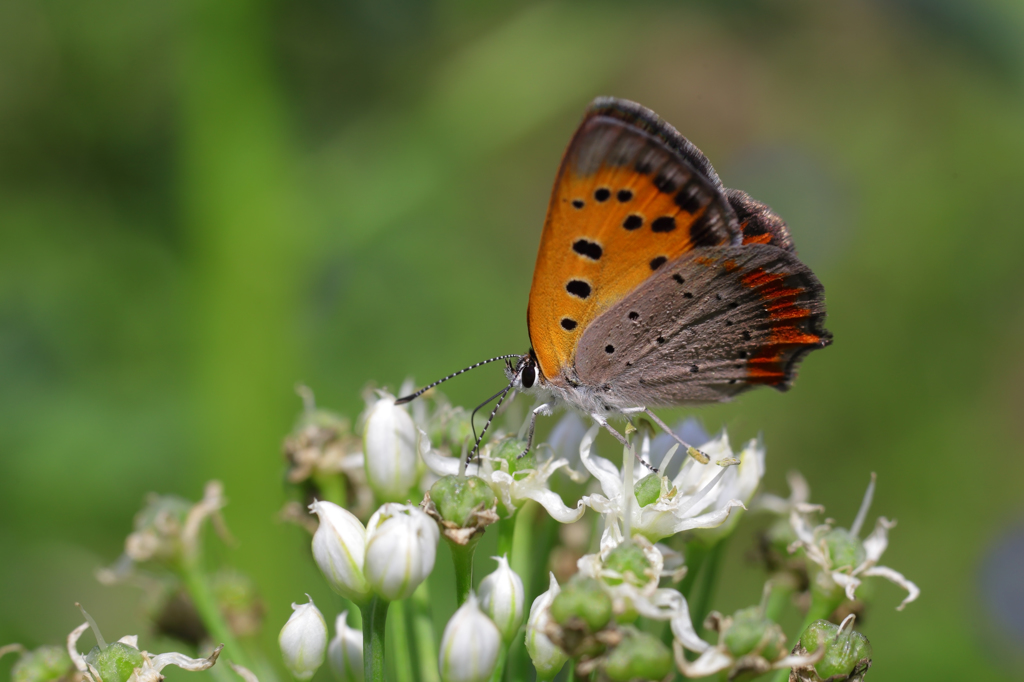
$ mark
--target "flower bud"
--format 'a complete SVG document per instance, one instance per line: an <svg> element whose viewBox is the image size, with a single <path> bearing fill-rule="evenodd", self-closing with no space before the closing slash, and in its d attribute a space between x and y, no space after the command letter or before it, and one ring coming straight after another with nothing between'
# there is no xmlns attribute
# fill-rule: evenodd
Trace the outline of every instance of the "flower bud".
<svg viewBox="0 0 1024 682"><path fill-rule="evenodd" d="M408 597L431 572L434 565L439 534L437 524L418 507L393 503L387 503L374 513L367 525L366 555L364 573L369 584L374 592L390 602Z"/></svg>
<svg viewBox="0 0 1024 682"><path fill-rule="evenodd" d="M481 604L484 611L497 626L506 644L510 643L518 632L524 616L524 588L521 578L510 568L507 557L495 557L499 568L482 580L479 586Z"/></svg>
<svg viewBox="0 0 1024 682"><path fill-rule="evenodd" d="M420 472L419 461L416 449L417 439L416 428L412 419L404 408L394 404L395 398L386 394L369 407L364 425L363 442L365 467L368 483L379 499L392 502L404 502L419 479Z"/></svg>
<svg viewBox="0 0 1024 682"><path fill-rule="evenodd" d="M656 637L646 632L631 631L608 655L604 665L605 675L614 682L627 682L634 679L649 680L662 680L673 670L673 656L667 646Z"/></svg>
<svg viewBox="0 0 1024 682"><path fill-rule="evenodd" d="M443 682L484 682L490 679L495 669L502 640L498 627L480 610L476 596L470 593L468 599L455 613L446 625L442 638L439 657L439 670Z"/></svg>
<svg viewBox="0 0 1024 682"><path fill-rule="evenodd" d="M561 670L567 659L566 654L549 639L545 633L551 622L550 607L555 598L560 594L560 588L552 573L550 579L549 589L537 597L532 604L530 613L527 621L526 642L526 647L537 672L539 678L550 679Z"/></svg>
<svg viewBox="0 0 1024 682"><path fill-rule="evenodd" d="M312 544L313 557L329 585L338 593L361 605L370 597L370 589L363 572L367 539L365 527L354 515L334 503L315 501L309 506L310 512L319 515L320 523L313 537Z"/></svg>
<svg viewBox="0 0 1024 682"><path fill-rule="evenodd" d="M72 667L72 662L65 648L57 646L46 645L31 651L25 652L11 668L10 676L11 682L53 682L68 675Z"/></svg>
<svg viewBox="0 0 1024 682"><path fill-rule="evenodd" d="M328 662L338 682L363 682L364 678L363 649L363 636L361 631L347 626L347 610L338 615L336 622L336 633L335 637L328 646Z"/></svg>
<svg viewBox="0 0 1024 682"><path fill-rule="evenodd" d="M285 664L294 677L300 680L309 680L323 663L327 646L327 626L323 616L310 598L307 604L292 604L293 612L279 634L279 644Z"/></svg>
<svg viewBox="0 0 1024 682"><path fill-rule="evenodd" d="M824 657L813 666L820 679L838 682L845 680L860 680L871 665L872 649L867 637L852 630L853 616L848 616L840 627L826 620L818 620L811 624L801 635L799 643L795 650L813 654L821 644L825 647Z"/></svg>

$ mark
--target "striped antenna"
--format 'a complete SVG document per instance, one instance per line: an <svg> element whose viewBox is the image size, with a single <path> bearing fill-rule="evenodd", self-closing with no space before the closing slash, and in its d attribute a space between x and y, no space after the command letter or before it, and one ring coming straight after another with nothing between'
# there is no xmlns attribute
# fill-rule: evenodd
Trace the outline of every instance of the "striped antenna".
<svg viewBox="0 0 1024 682"><path fill-rule="evenodd" d="M432 388L463 373L481 366L495 361L521 357L519 353L518 354L504 355L495 357L479 362L449 375L428 385L412 394L397 399L394 404L398 405L405 404L413 400Z"/></svg>
<svg viewBox="0 0 1024 682"><path fill-rule="evenodd" d="M511 381L506 387L486 400L475 408L471 415L471 427L472 425L475 441L473 449L467 459L467 463L471 460L479 457L479 449L482 441L497 412L501 406L504 400L513 387L513 383ZM497 402L490 414L479 436L476 435L474 420L477 411L495 399L498 398Z"/></svg>

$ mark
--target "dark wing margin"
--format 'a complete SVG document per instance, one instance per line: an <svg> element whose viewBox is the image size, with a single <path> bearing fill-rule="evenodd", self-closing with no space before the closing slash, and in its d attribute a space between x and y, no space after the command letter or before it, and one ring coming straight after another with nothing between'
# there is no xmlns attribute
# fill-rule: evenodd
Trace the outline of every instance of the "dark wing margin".
<svg viewBox="0 0 1024 682"><path fill-rule="evenodd" d="M681 156L721 191L725 189L711 163L701 151L670 124L661 119L655 112L632 101L610 97L597 97L588 108L584 118L595 116L604 116L617 119L642 130L661 141L664 145Z"/></svg>

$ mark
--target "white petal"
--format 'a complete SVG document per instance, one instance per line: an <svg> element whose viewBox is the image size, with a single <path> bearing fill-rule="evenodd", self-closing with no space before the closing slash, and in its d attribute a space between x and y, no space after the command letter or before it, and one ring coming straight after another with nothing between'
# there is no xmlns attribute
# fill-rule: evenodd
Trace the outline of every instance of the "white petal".
<svg viewBox="0 0 1024 682"><path fill-rule="evenodd" d="M904 589L908 592L908 595L896 609L901 610L909 603L917 599L920 594L920 589L912 582L907 579L900 573L890 568L883 566L875 566L868 569L861 574L864 576L875 576L885 578Z"/></svg>
<svg viewBox="0 0 1024 682"><path fill-rule="evenodd" d="M452 475L458 475L460 466L460 457L447 457L442 455L437 451L433 449L428 436L424 431L419 430L418 445L420 455L429 470L439 476Z"/></svg>
<svg viewBox="0 0 1024 682"><path fill-rule="evenodd" d="M855 591L861 582L858 578L838 571L834 571L830 574L833 581L838 585L843 588L848 599L852 600L855 599Z"/></svg>
<svg viewBox="0 0 1024 682"><path fill-rule="evenodd" d="M686 677L699 678L713 675L732 666L733 660L730 656L716 648L709 648L701 654L698 659L692 662L687 662L683 656L676 656L678 668Z"/></svg>
<svg viewBox="0 0 1024 682"><path fill-rule="evenodd" d="M550 620L549 608L554 599L561 591L553 573L550 572L549 589L536 598L532 604L526 627L526 647L535 667L540 674L550 678L562 668L567 658L564 652L552 642L544 633Z"/></svg>
<svg viewBox="0 0 1024 682"><path fill-rule="evenodd" d="M552 518L563 524L572 523L579 520L585 512L585 506L581 500L574 509L565 505L559 495L550 489L530 489L518 491L520 497L531 499L541 504Z"/></svg>
<svg viewBox="0 0 1024 682"><path fill-rule="evenodd" d="M585 467L599 482L603 491L608 498L613 498L621 494L621 478L619 470L608 460L592 454L592 446L601 425L595 424L586 433L580 444L580 452L581 460Z"/></svg>
<svg viewBox="0 0 1024 682"><path fill-rule="evenodd" d="M888 530L895 526L896 522L890 521L884 517L879 517L871 534L863 541L863 545L866 555L865 564L874 565L880 558L886 549L888 542Z"/></svg>
<svg viewBox="0 0 1024 682"><path fill-rule="evenodd" d="M670 625L673 635L683 646L692 651L701 653L710 649L711 645L700 638L694 629L686 600L682 598L677 606L676 612L670 620Z"/></svg>
<svg viewBox="0 0 1024 682"><path fill-rule="evenodd" d="M188 671L202 671L208 669L214 665L224 645L220 645L213 651L209 657L197 659L189 657L183 654L175 652L170 652L156 655L151 659L150 664L153 669L158 672L168 665L174 665Z"/></svg>
<svg viewBox="0 0 1024 682"><path fill-rule="evenodd" d="M364 577L363 570L365 558L366 531L362 524L351 512L331 502L314 501L308 509L319 516L320 522L312 540L312 553L317 564L328 583L336 592L355 601L362 602L369 594L369 588Z"/></svg>
<svg viewBox="0 0 1024 682"><path fill-rule="evenodd" d="M674 526L672 534L696 528L712 528L724 523L729 516L732 509L737 508L745 509L743 503L738 500L730 500L724 508L702 515L678 520Z"/></svg>
<svg viewBox="0 0 1024 682"><path fill-rule="evenodd" d="M448 622L442 636L439 655L439 669L443 682L483 682L489 680L495 669L502 640L498 627L480 610L476 597L471 593L466 602L459 608Z"/></svg>

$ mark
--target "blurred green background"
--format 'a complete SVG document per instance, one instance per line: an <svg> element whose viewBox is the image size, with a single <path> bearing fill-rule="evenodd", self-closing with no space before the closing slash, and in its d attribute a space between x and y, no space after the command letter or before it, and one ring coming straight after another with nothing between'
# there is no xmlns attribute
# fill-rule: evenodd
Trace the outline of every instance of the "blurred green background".
<svg viewBox="0 0 1024 682"><path fill-rule="evenodd" d="M730 405L697 411L710 429L726 423L736 442L762 431L768 446L767 488L784 492L784 472L799 467L830 514L848 526L872 470L880 475L873 513L899 519L884 561L918 583L923 597L897 615L898 590L882 585L862 628L875 644L873 679L1024 679L1024 557L1007 552L1024 529L1024 278L1024 4L1007 0L685 3L479 3L466 0L304 0L289 2L2 1L0 14L0 642L57 643L81 620L72 603L82 601L111 636L146 631L137 589L100 587L92 572L114 560L147 491L200 497L204 480L221 478L230 499L226 520L240 542L230 560L256 578L266 598L271 638L306 591L325 607L332 600L308 557L308 537L274 518L286 496L279 445L301 406L292 386L308 382L322 405L355 416L367 381L394 387L407 375L424 382L487 356L527 349L525 308L540 229L559 157L588 101L605 93L650 106L705 151L726 183L770 204L788 221L801 254L826 285L834 346L809 357L792 392L757 391ZM717 606L732 609L758 599L760 575L742 561L748 548L736 542ZM500 371L484 369L448 386L455 403L475 403L500 385Z"/></svg>

